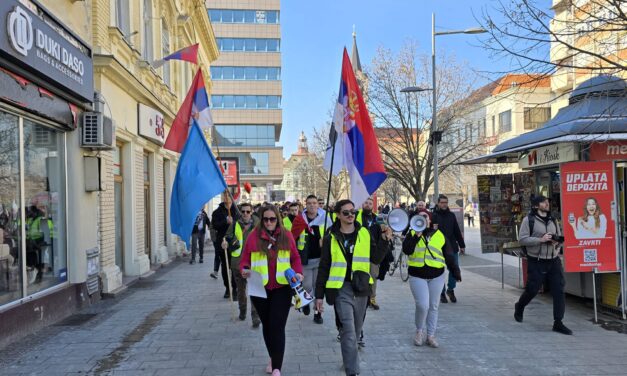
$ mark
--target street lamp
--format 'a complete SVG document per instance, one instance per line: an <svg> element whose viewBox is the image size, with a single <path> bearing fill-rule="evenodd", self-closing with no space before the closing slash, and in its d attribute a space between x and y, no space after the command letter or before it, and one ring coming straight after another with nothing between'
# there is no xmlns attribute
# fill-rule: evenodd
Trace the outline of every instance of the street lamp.
<svg viewBox="0 0 627 376"><path fill-rule="evenodd" d="M439 172L438 149L438 144L441 140L441 133L438 129L436 118L437 111L436 102L437 95L436 78L436 56L435 37L440 35L463 34L479 34L488 32L485 29L478 27L461 30L447 31L435 32L435 13L432 13L432 92L433 96L432 103L432 113L431 138L433 150L434 182L434 201L438 199L439 193Z"/></svg>

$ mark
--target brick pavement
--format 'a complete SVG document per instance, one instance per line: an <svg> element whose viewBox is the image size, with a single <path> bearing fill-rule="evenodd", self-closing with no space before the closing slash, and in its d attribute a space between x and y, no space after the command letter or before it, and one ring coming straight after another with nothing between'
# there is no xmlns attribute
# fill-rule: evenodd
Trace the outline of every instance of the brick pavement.
<svg viewBox="0 0 627 376"><path fill-rule="evenodd" d="M144 280L116 300L105 301L87 311L98 315L80 326L53 326L0 351L0 375L177 375L262 375L267 359L260 330L251 329L250 322L230 321L230 305L222 298L223 284L208 277L213 262L192 265L182 262L175 262L148 280ZM414 305L408 285L402 282L397 274L379 285L378 295L381 311L369 311L365 326L366 347L362 352L362 375L612 375L627 374L627 360L624 356L627 345L627 336L600 328L590 322L592 311L580 306L568 306L565 323L576 332L572 338L551 332L552 306L546 296L536 300L528 307L523 325L513 321L513 304L521 291L511 286L500 288L500 283L474 273L471 268L463 271L464 282L460 284L457 291L460 303L441 305L438 336L441 348L416 347L412 344ZM341 356L333 320L332 309L328 306L324 326L315 325L311 318L292 311L288 322L286 358L283 375L341 375Z"/></svg>

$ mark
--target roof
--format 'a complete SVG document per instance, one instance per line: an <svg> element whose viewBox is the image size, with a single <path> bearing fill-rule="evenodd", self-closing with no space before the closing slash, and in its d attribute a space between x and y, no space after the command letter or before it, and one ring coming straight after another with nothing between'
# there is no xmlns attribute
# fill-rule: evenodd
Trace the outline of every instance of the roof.
<svg viewBox="0 0 627 376"><path fill-rule="evenodd" d="M508 90L513 87L534 89L542 87L543 88L550 88L550 76L541 74L507 74L498 80L498 84L492 91L491 95L497 95Z"/></svg>

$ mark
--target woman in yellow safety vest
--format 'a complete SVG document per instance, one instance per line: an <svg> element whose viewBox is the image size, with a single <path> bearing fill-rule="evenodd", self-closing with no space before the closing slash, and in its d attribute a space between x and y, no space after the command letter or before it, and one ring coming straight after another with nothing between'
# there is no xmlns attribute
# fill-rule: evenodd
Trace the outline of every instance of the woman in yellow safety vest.
<svg viewBox="0 0 627 376"><path fill-rule="evenodd" d="M263 207L259 210L260 222L247 238L241 257L240 266L240 272L244 278L249 278L252 271L260 274L265 288L266 298L251 296L251 301L261 320L264 340L270 359L266 371L274 376L280 376L285 347L285 328L291 304L292 292L284 272L290 268L294 270L299 279L303 280L301 260L292 234L283 227L279 211L275 206L269 205Z"/></svg>
<svg viewBox="0 0 627 376"><path fill-rule="evenodd" d="M439 346L435 336L438 318L438 308L440 301L440 294L444 285L445 267L449 268L457 281L461 283L461 275L459 267L454 261L452 248L441 231L431 229L431 213L425 209L420 209L416 214L424 217L427 222L427 228L422 232L416 232L412 229L408 234L403 242L402 249L403 253L407 255L409 259L408 263L409 283L415 302L415 320L416 332L413 343L417 346L422 346L425 341L430 346L435 348Z"/></svg>

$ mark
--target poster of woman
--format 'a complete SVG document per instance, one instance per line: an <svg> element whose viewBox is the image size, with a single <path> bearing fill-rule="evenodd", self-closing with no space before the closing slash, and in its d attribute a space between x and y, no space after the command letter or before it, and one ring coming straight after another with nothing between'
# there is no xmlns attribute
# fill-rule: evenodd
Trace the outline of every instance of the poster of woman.
<svg viewBox="0 0 627 376"><path fill-rule="evenodd" d="M597 199L593 197L590 197L585 200L583 207L583 214L577 218L574 213L569 213L568 222L573 229L574 233L576 239L594 239L605 238L607 227L607 220L601 209Z"/></svg>

